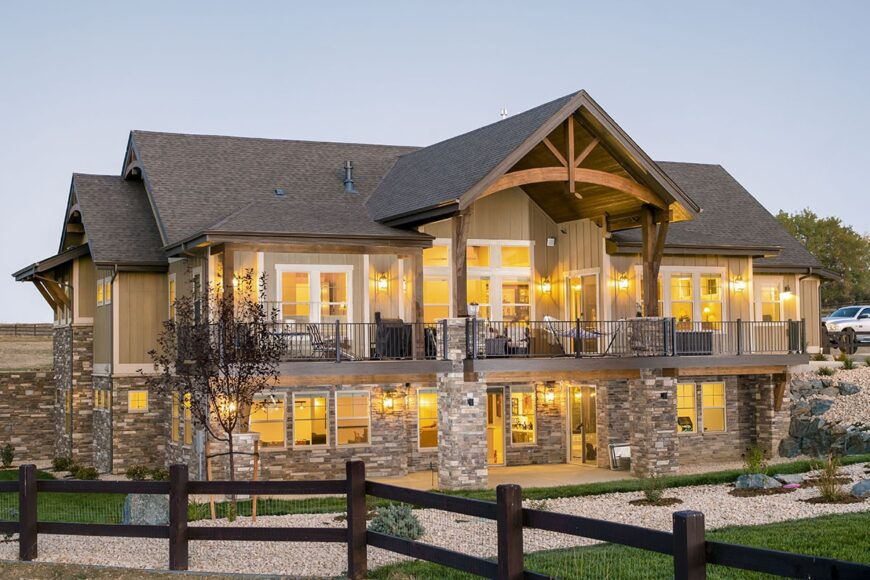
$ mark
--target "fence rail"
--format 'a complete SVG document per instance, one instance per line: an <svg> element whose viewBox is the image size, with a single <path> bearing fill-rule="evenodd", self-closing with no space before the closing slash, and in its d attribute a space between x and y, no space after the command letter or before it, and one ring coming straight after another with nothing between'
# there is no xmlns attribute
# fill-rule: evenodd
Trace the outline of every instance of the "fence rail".
<svg viewBox="0 0 870 580"><path fill-rule="evenodd" d="M472 359L493 358L606 357L721 356L736 356L756 354L789 354L806 352L806 330L804 321L719 321L697 322L680 321L674 318L640 318L611 321L556 320L503 322L472 318L466 324L467 357Z"/></svg>
<svg viewBox="0 0 870 580"><path fill-rule="evenodd" d="M30 336L49 337L53 336L53 325L50 323L17 323L7 324L0 324L0 336L7 336L26 337Z"/></svg>
<svg viewBox="0 0 870 580"><path fill-rule="evenodd" d="M274 542L327 542L348 544L348 578L358 580L367 577L367 545L489 578L512 580L541 580L549 577L523 568L523 528L529 528L594 539L673 556L676 580L704 580L708 564L797 578L863 579L870 577L870 566L831 559L705 540L704 514L688 511L673 513L673 532L648 529L631 525L522 507L522 489L516 485L499 485L496 491L496 503L415 490L366 480L364 462L350 460L346 467L346 479L302 482L268 481L188 481L186 465L171 465L169 482L141 482L38 480L35 465L21 465L18 481L0 483L0 492L17 492L19 496L19 521L0 521L0 533L18 533L20 560L37 559L39 534L51 534L169 539L169 567L173 570L188 570L188 542L208 540ZM347 526L339 528L213 527L188 527L188 497L190 493L211 494L284 494L305 495L340 494L346 496ZM497 558L493 560L472 556L450 549L367 530L367 496L497 521ZM39 492L68 493L124 493L169 494L169 525L86 524L37 521L37 500Z"/></svg>

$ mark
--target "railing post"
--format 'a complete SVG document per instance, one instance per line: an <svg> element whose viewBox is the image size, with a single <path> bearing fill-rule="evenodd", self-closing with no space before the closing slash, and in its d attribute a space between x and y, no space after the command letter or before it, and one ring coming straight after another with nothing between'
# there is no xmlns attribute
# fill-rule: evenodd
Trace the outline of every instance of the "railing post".
<svg viewBox="0 0 870 580"><path fill-rule="evenodd" d="M522 489L518 484L498 485L496 489L497 499L497 530L498 570L497 579L502 580L521 580L524 574L523 569L523 532Z"/></svg>
<svg viewBox="0 0 870 580"><path fill-rule="evenodd" d="M20 465L19 472L19 560L30 561L37 558L38 550L37 519L37 470L35 464Z"/></svg>
<svg viewBox="0 0 870 580"><path fill-rule="evenodd" d="M694 511L681 511L673 513L674 565L674 574L675 580L706 580L705 526L703 513Z"/></svg>
<svg viewBox="0 0 870 580"><path fill-rule="evenodd" d="M448 330L448 323L447 319L442 319L442 331L441 335L442 337L442 360L449 360L448 353L448 338L447 334Z"/></svg>
<svg viewBox="0 0 870 580"><path fill-rule="evenodd" d="M340 320L337 319L335 322L335 330L334 341L336 361L337 363L341 363L341 355L342 351L341 344L341 331Z"/></svg>
<svg viewBox="0 0 870 580"><path fill-rule="evenodd" d="M364 580L367 576L367 564L366 517L367 513L365 483L365 463L361 461L350 461L346 463L347 509L348 535L347 539L348 551L348 561L347 572L349 580Z"/></svg>
<svg viewBox="0 0 870 580"><path fill-rule="evenodd" d="M800 343L801 349L798 354L803 354L807 352L808 346L807 342L806 325L806 319L802 318L800 322Z"/></svg>
<svg viewBox="0 0 870 580"><path fill-rule="evenodd" d="M737 343L737 355L739 356L743 354L743 324L742 319L738 318L736 321Z"/></svg>
<svg viewBox="0 0 870 580"><path fill-rule="evenodd" d="M575 322L574 342L575 350L575 358L581 358L580 329L581 331L580 319L576 317Z"/></svg>
<svg viewBox="0 0 870 580"><path fill-rule="evenodd" d="M188 503L188 467L184 464L172 464L170 468L169 513L169 570L188 570L189 561L188 552L188 519L187 515Z"/></svg>
<svg viewBox="0 0 870 580"><path fill-rule="evenodd" d="M670 329L672 349L672 356L678 356L677 347L677 326L675 317L670 317Z"/></svg>

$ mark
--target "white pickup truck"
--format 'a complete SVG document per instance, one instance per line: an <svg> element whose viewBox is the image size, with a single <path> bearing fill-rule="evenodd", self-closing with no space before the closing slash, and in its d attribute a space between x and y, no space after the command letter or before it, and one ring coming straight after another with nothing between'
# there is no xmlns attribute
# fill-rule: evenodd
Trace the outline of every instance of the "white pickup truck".
<svg viewBox="0 0 870 580"><path fill-rule="evenodd" d="M832 346L847 354L855 354L860 345L870 345L870 305L858 305L839 308L829 316L821 319L828 334L828 340Z"/></svg>

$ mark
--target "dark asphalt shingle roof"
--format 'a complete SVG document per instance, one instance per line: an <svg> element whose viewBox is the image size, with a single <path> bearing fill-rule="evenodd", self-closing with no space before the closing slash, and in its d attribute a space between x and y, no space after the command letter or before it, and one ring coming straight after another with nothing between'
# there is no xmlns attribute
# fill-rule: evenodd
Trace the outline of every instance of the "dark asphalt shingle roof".
<svg viewBox="0 0 870 580"><path fill-rule="evenodd" d="M157 226L142 182L126 181L119 176L74 174L72 186L80 208L82 220L93 260L96 264L158 265L167 263Z"/></svg>
<svg viewBox="0 0 870 580"><path fill-rule="evenodd" d="M391 228L378 223L370 218L363 202L403 153L414 151L414 147L280 140L133 131L131 139L142 164L167 245L182 241L202 232L212 231L233 232L395 237L429 239L424 234ZM358 193L346 193L343 186L345 160L353 161L355 185ZM275 195L275 188L283 188L287 195L279 200Z"/></svg>
<svg viewBox="0 0 870 580"><path fill-rule="evenodd" d="M442 204L456 200L484 177L572 99L578 94L573 93L524 112L472 131L401 156L366 203L373 219L381 220L424 208L436 207Z"/></svg>
<svg viewBox="0 0 870 580"><path fill-rule="evenodd" d="M694 220L671 224L668 232L667 245L675 246L732 248L739 247L777 247L782 249L777 256L766 258L755 258L755 266L774 267L805 267L822 268L821 264L800 242L790 235L769 211L720 165L668 162L656 162L703 210ZM636 229L615 232L612 238L618 242L641 242L641 231Z"/></svg>

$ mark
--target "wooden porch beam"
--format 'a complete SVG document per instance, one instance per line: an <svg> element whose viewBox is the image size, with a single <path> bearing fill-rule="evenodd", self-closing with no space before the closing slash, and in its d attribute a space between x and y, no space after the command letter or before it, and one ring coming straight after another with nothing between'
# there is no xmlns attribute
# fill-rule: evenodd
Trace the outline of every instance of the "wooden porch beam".
<svg viewBox="0 0 870 580"><path fill-rule="evenodd" d="M596 170L581 168L574 168L574 182L595 184L613 189L630 195L643 202L663 210L667 209L667 204L648 188L630 179L614 174ZM513 187L517 187L536 183L569 181L569 170L564 167L545 167L522 170L505 174L483 192L482 197Z"/></svg>
<svg viewBox="0 0 870 580"><path fill-rule="evenodd" d="M58 282L44 278L40 278L44 287L51 296L56 304L59 306L70 307L70 299Z"/></svg>
<svg viewBox="0 0 870 580"><path fill-rule="evenodd" d="M42 296L53 310L57 310L57 303L51 295L45 288L40 280L34 279L32 281Z"/></svg>
<svg viewBox="0 0 870 580"><path fill-rule="evenodd" d="M669 219L668 212L658 212L658 217L652 207L645 205L641 210L642 242L643 286L644 292L644 312L646 316L659 316L658 278L669 225Z"/></svg>
<svg viewBox="0 0 870 580"><path fill-rule="evenodd" d="M584 161L599 143L599 139L595 138L590 142L576 158L574 161L574 166L577 167Z"/></svg>
<svg viewBox="0 0 870 580"><path fill-rule="evenodd" d="M469 222L472 213L471 206L452 218L453 266L453 300L456 317L468 317L467 287L467 243L470 226Z"/></svg>
<svg viewBox="0 0 870 580"><path fill-rule="evenodd" d="M544 138L543 143L564 167L568 167L568 163L565 158L553 144L548 138Z"/></svg>
<svg viewBox="0 0 870 580"><path fill-rule="evenodd" d="M572 160L572 163L568 164L568 193L576 195L580 197L576 192L576 166L573 162L575 158L575 140L573 115L568 117L566 122L567 126L567 155L568 159Z"/></svg>

